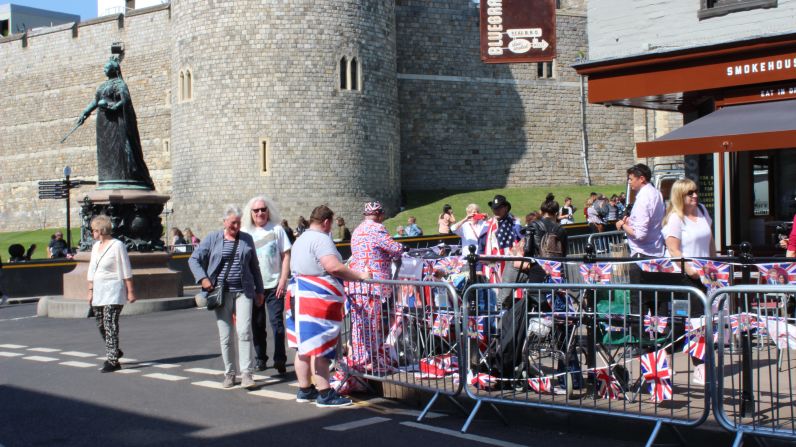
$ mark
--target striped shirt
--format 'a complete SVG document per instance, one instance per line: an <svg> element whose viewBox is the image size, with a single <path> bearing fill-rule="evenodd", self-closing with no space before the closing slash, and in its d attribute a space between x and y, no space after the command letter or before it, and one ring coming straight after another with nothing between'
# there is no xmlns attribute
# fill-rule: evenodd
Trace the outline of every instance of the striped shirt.
<svg viewBox="0 0 796 447"><path fill-rule="evenodd" d="M242 270L240 262L240 253L241 247L238 243L237 252L235 256L232 255L232 251L235 241L223 239L223 245L222 256L224 260L220 274L219 281L223 280L228 261L232 258L232 263L224 287L226 291L233 292L243 292L242 277Z"/></svg>

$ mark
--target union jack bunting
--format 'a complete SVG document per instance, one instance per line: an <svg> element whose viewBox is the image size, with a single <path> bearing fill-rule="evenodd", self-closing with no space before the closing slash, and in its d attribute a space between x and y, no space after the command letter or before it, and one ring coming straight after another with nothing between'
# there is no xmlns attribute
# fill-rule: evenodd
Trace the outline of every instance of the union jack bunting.
<svg viewBox="0 0 796 447"><path fill-rule="evenodd" d="M680 266L676 263L667 258L659 258L655 259L650 259L636 262L643 272L650 272L673 273L680 272Z"/></svg>
<svg viewBox="0 0 796 447"><path fill-rule="evenodd" d="M648 309L648 313L644 317L643 322L646 333L647 332L651 335L656 332L659 333L665 333L668 325L669 318L660 316L653 316Z"/></svg>
<svg viewBox="0 0 796 447"><path fill-rule="evenodd" d="M766 320L767 330L770 337L775 340L778 349L796 349L796 326L789 323L789 319L778 317L768 317Z"/></svg>
<svg viewBox="0 0 796 447"><path fill-rule="evenodd" d="M498 383L499 379L498 378L485 373L478 373L474 375L470 372L468 375L468 383L477 389L482 390L490 390L496 387Z"/></svg>
<svg viewBox="0 0 796 447"><path fill-rule="evenodd" d="M622 399L622 389L613 376L609 374L607 368L604 368L596 370L596 379L598 382L598 393L601 398L607 398L611 400L615 400Z"/></svg>
<svg viewBox="0 0 796 447"><path fill-rule="evenodd" d="M541 377L539 378L529 378L528 383L531 389L532 389L538 393L551 393L553 389L552 388L552 380L548 377Z"/></svg>
<svg viewBox="0 0 796 447"><path fill-rule="evenodd" d="M725 263L706 260L694 259L690 261L692 267L698 272L702 284L706 286L708 293L715 289L728 286L732 272L732 265Z"/></svg>
<svg viewBox="0 0 796 447"><path fill-rule="evenodd" d="M450 335L450 329L453 322L453 315L441 313L436 316L433 322L431 334L441 337L446 338Z"/></svg>
<svg viewBox="0 0 796 447"><path fill-rule="evenodd" d="M663 349L649 354L642 355L640 360L643 378L649 385L649 390L652 396L651 402L659 402L672 399L672 394L671 373L668 363L667 354Z"/></svg>
<svg viewBox="0 0 796 447"><path fill-rule="evenodd" d="M451 354L443 354L424 358L420 360L419 365L420 372L425 376L432 377L443 377L458 372L458 361L457 357Z"/></svg>
<svg viewBox="0 0 796 447"><path fill-rule="evenodd" d="M771 263L767 264L757 264L756 266L760 274L760 279L762 283L774 285L781 285L796 284L796 263Z"/></svg>
<svg viewBox="0 0 796 447"><path fill-rule="evenodd" d="M753 331L759 327L758 324L756 315L748 313L742 313L735 315L729 315L729 324L732 334L738 333L738 331L745 332Z"/></svg>
<svg viewBox="0 0 796 447"><path fill-rule="evenodd" d="M550 279L550 282L555 283L563 283L562 270L562 263L557 261L537 260L536 261L543 269Z"/></svg>
<svg viewBox="0 0 796 447"><path fill-rule="evenodd" d="M596 284L598 283L607 284L611 282L613 264L609 263L596 263L592 264L581 264L579 270L581 275L585 282L589 284Z"/></svg>
<svg viewBox="0 0 796 447"><path fill-rule="evenodd" d="M700 360L704 360L705 350L705 336L701 334L690 337L687 337L683 348L683 352L687 352L693 357Z"/></svg>
<svg viewBox="0 0 796 447"><path fill-rule="evenodd" d="M345 299L342 286L336 279L330 276L297 276L290 280L289 295L285 301L286 333L289 347L297 348L300 355L321 356L331 359L335 358L337 344L342 323Z"/></svg>

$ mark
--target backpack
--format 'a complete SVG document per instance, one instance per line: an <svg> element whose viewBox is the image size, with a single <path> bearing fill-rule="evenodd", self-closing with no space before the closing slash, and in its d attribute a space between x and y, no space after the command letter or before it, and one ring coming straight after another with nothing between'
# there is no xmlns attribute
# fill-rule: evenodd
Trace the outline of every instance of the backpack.
<svg viewBox="0 0 796 447"><path fill-rule="evenodd" d="M537 256L542 257L563 257L564 253L563 242L560 235L562 230L559 224L550 222L549 224L543 221L545 219L540 219L535 222L540 222L537 226L537 232L542 233L537 249Z"/></svg>

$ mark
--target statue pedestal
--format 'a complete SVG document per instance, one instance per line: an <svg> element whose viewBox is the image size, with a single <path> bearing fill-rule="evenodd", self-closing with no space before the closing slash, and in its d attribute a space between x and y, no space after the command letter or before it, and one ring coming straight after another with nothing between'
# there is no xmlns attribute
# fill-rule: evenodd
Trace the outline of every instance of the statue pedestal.
<svg viewBox="0 0 796 447"><path fill-rule="evenodd" d="M170 255L162 252L154 253L143 253L131 252L129 255L133 272L133 283L136 296L138 300L179 297L183 296L183 286L180 273L169 269L167 263ZM88 290L87 274L90 260L90 252L79 252L74 259L77 263L76 268L68 273L64 274L64 299L86 301Z"/></svg>

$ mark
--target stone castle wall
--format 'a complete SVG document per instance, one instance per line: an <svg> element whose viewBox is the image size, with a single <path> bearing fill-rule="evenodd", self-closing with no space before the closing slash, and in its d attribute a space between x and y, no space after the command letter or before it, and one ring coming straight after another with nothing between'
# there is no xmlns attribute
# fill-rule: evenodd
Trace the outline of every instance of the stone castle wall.
<svg viewBox="0 0 796 447"><path fill-rule="evenodd" d="M554 78L539 78L536 64L483 64L479 54L478 8L465 0L405 0L398 3L398 57L403 186L406 190L487 188L580 183L585 181L582 154L582 128L580 110L580 78L570 66L579 57L587 57L586 18L582 13L559 10L557 16L557 55ZM623 181L625 168L633 162L632 110L588 105L586 121L588 127L590 172L593 183L614 183Z"/></svg>
<svg viewBox="0 0 796 447"><path fill-rule="evenodd" d="M0 74L0 164L4 175L0 182L0 231L64 225L62 202L36 200L36 181L58 178L64 165L70 164L76 178L96 179L96 147L93 117L62 145L58 144L104 79L102 69L112 42L123 41L127 54L121 66L136 108L145 157L158 191L172 195L173 214L163 224L194 227L198 235L219 227L224 203L240 204L256 193L271 194L293 226L298 215L308 217L312 207L325 202L354 225L361 219L361 202L378 198L395 211L401 190L464 189L582 182L580 79L570 67L577 57L588 57L584 15L567 9L558 12L558 56L553 79L537 79L537 64L484 65L478 54L478 9L468 0L342 0L328 6L307 0L263 4L259 1L211 2L175 0L169 5L79 24L76 38L70 26L51 28L37 35L0 39L0 60L9 61ZM633 115L630 109L587 105L590 173L594 183L614 183L624 178L624 170L633 160ZM356 56L362 67L362 92L339 89L339 58ZM193 79L192 99L183 102L178 95L178 72L190 69ZM268 141L268 172L261 172L261 140Z"/></svg>
<svg viewBox="0 0 796 447"><path fill-rule="evenodd" d="M26 39L14 36L0 40L0 58L3 62L0 74L0 125L0 230L22 230L65 225L65 205L63 200L38 200L37 195L37 181L61 179L63 167L69 165L73 172L73 178L96 180L96 138L94 114L61 145L60 140L72 127L76 119L93 98L97 88L106 78L102 71L113 42L124 41L127 52L122 64L122 73L128 85L136 111L145 160L158 190L169 194L171 187L171 166L169 154L164 149L163 141L169 138L171 113L167 99L170 85L169 9L163 7L131 13L120 21L113 17L84 22L74 29L68 25L40 30L29 34ZM73 206L72 221L77 222L77 207Z"/></svg>

